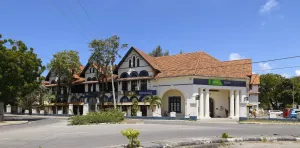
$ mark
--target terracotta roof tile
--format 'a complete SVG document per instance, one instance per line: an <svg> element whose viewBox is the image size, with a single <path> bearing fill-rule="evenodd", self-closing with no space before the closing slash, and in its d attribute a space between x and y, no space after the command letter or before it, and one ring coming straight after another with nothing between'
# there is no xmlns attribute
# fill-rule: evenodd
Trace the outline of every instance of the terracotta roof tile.
<svg viewBox="0 0 300 148"><path fill-rule="evenodd" d="M250 84L259 85L260 83L260 78L258 74L252 74L251 77Z"/></svg>

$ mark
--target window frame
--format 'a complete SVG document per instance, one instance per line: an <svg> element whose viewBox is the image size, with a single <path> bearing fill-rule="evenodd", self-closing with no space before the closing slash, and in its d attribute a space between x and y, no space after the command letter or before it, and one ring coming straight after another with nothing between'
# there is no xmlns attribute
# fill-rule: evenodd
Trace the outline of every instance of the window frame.
<svg viewBox="0 0 300 148"><path fill-rule="evenodd" d="M135 67L136 66L135 63L136 57L134 55L132 59L133 62L132 66Z"/></svg>
<svg viewBox="0 0 300 148"><path fill-rule="evenodd" d="M145 91L148 89L147 86L147 80L140 80L140 90Z"/></svg>
<svg viewBox="0 0 300 148"><path fill-rule="evenodd" d="M122 91L128 91L128 81L122 81ZM127 85L124 85L125 84Z"/></svg>
<svg viewBox="0 0 300 148"><path fill-rule="evenodd" d="M181 96L170 96L168 98L168 102L169 106L168 108L169 112L171 112L182 113L181 108Z"/></svg>
<svg viewBox="0 0 300 148"><path fill-rule="evenodd" d="M132 80L131 83L131 91L136 91L136 87L138 86L138 80Z"/></svg>

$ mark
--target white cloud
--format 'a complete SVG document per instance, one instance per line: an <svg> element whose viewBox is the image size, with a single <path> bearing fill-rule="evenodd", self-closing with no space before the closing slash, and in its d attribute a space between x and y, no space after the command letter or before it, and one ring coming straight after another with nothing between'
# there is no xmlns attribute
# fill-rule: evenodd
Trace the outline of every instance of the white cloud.
<svg viewBox="0 0 300 148"><path fill-rule="evenodd" d="M290 78L290 75L285 73L281 74L281 75L286 78Z"/></svg>
<svg viewBox="0 0 300 148"><path fill-rule="evenodd" d="M271 69L271 65L270 67L269 63L260 63L258 64L261 71L262 70L267 70Z"/></svg>
<svg viewBox="0 0 300 148"><path fill-rule="evenodd" d="M252 72L252 74L258 74L256 72Z"/></svg>
<svg viewBox="0 0 300 148"><path fill-rule="evenodd" d="M296 76L300 76L300 70L296 70L295 73L296 71Z"/></svg>
<svg viewBox="0 0 300 148"><path fill-rule="evenodd" d="M238 60L246 58L242 56L237 53L231 53L229 56L229 60Z"/></svg>
<svg viewBox="0 0 300 148"><path fill-rule="evenodd" d="M268 13L275 9L275 8L279 7L279 2L276 0L267 0L267 2L263 5L261 7L259 11L260 14L263 14Z"/></svg>

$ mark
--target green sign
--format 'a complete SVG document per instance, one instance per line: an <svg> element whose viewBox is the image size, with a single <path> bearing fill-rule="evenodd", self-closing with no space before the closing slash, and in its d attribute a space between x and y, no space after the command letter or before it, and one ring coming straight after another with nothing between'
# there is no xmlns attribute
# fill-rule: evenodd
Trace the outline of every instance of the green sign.
<svg viewBox="0 0 300 148"><path fill-rule="evenodd" d="M214 79L209 79L208 82L209 85L212 85L223 86L222 82L220 81L222 80Z"/></svg>

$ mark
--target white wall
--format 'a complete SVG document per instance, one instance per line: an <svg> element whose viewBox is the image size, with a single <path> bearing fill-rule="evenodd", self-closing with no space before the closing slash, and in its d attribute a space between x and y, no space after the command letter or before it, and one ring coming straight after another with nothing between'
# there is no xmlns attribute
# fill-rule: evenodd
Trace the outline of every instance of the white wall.
<svg viewBox="0 0 300 148"><path fill-rule="evenodd" d="M210 99L211 97L214 101L214 116L216 117L221 116L219 117L225 118L226 116L225 108L226 109L229 111L229 102L228 100L230 91L228 90L219 90L219 92L210 91ZM221 111L221 107L222 105L223 109Z"/></svg>

